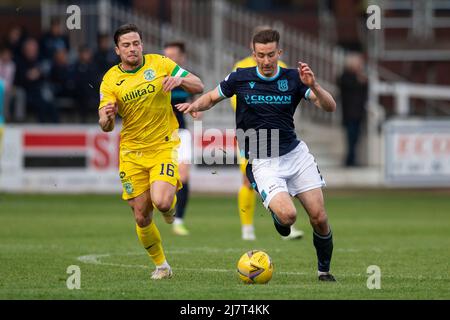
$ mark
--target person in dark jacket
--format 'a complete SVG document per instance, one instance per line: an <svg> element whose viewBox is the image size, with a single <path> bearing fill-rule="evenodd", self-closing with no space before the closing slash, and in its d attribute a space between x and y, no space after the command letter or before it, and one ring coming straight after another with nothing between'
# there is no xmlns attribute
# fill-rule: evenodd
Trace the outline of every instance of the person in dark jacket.
<svg viewBox="0 0 450 320"><path fill-rule="evenodd" d="M97 115L98 95L101 77L99 75L99 67L94 63L92 50L86 46L79 47L79 53L78 60L74 67L74 79L75 87L74 94L77 102L77 110L83 123L87 122L90 114Z"/></svg>
<svg viewBox="0 0 450 320"><path fill-rule="evenodd" d="M366 113L366 106L368 90L367 78L364 72L364 59L361 53L349 53L346 59L346 66L344 71L339 78L337 82L339 87L342 107L342 122L346 132L347 152L346 150L345 166L349 167L358 165L357 156L357 145L360 138L362 125L365 119Z"/></svg>
<svg viewBox="0 0 450 320"><path fill-rule="evenodd" d="M17 64L15 79L15 85L24 89L26 93L26 97L27 109L35 113L40 123L47 122L55 123L59 121L58 111L52 101L51 93L49 91L46 87L45 78L39 58L39 47L37 42L34 38L29 38L24 42L22 50L22 57Z"/></svg>

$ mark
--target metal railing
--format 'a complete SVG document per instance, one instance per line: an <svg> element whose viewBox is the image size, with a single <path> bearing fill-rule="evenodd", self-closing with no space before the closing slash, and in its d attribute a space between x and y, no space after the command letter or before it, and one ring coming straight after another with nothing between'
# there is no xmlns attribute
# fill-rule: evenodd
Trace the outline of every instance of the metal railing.
<svg viewBox="0 0 450 320"><path fill-rule="evenodd" d="M446 0L387 0L377 1L373 0L369 3L378 5L381 10L381 30L377 31L376 44L376 53L380 60L408 60L415 61L450 60L450 44L447 40L449 38L441 35L450 30L450 1ZM403 37L392 38L392 34L405 34ZM439 34L441 34L440 41L436 41Z"/></svg>
<svg viewBox="0 0 450 320"><path fill-rule="evenodd" d="M212 88L220 80L215 77L211 66L213 66L213 57L209 53L211 46L207 40L202 39L190 34L182 29L173 28L171 25L163 24L141 13L135 12L127 8L114 4L107 0L101 0L96 3L88 4L80 4L82 17L80 30L72 30L68 32L69 40L72 48L76 48L83 44L88 44L95 49L97 41L97 35L100 33L111 33L111 46L113 46L112 34L116 28L125 23L135 23L142 31L144 47L144 53L162 53L165 41L179 40L181 39L187 43L188 48L186 69L200 76L204 82L207 90ZM43 30L48 29L52 17L59 17L64 22L66 18L66 9L69 3L56 3L48 1L42 1L41 9L42 23ZM231 108L217 108L217 110L205 116L206 122L216 122L218 126L229 126L233 120L233 113ZM232 59L224 53L220 60L232 62ZM211 121L207 120L211 117Z"/></svg>
<svg viewBox="0 0 450 320"><path fill-rule="evenodd" d="M214 88L231 70L235 62L250 54L250 45L252 30L259 25L270 25L280 31L282 35L281 46L284 51L282 58L290 67L296 68L298 61L305 61L311 66L321 84L333 93L337 94L335 80L344 68L344 51L340 48L312 38L287 26L283 22L268 19L221 0L205 1L195 1L173 0L171 4L170 24L165 24L141 13L122 7L107 0L101 0L96 3L88 4L80 4L82 17L81 22L81 30L73 30L69 32L70 43L75 47L81 44L95 44L98 32L112 33L114 29L122 24L132 22L138 25L143 31L144 48L151 52L162 52L163 42L181 39L187 43L188 50L187 59L187 69L199 75L204 82L206 90ZM228 102L221 102L222 106L217 106L213 112L206 113L204 121L218 127L231 127L234 122L234 116ZM48 27L52 16L59 16L65 20L67 4L42 1L41 11L43 30ZM338 123L338 115L324 113L313 107L301 108L301 117L313 121L325 121L329 123Z"/></svg>
<svg viewBox="0 0 450 320"><path fill-rule="evenodd" d="M163 42L181 39L187 43L188 49L187 69L199 75L204 82L206 90L214 88L231 70L236 61L250 54L250 39L253 28L258 25L270 25L279 30L282 36L281 47L285 50L282 59L294 69L300 59L311 66L321 84L337 97L336 78L343 71L345 54L342 49L331 44L311 37L289 27L281 21L276 21L244 10L223 0L200 1L202 0L171 0L170 23L165 24L141 13L112 4L109 0L101 0L93 4L81 4L82 16L82 29L71 31L68 35L73 46L96 43L97 32L111 32L121 24L132 22L138 25L143 31L144 47L150 52L162 52ZM383 94L392 95L395 99L397 112L407 115L409 111L409 97L434 98L438 95L442 100L448 100L449 88L418 85L381 83L379 77L395 82L403 81L398 76L378 66L379 59L422 59L447 58L446 53L431 51L404 51L400 54L395 51L388 52L383 46L385 38L376 38L371 44L369 66L369 74L370 92L368 104L368 154L369 164L376 164L376 144L379 137L378 126L384 119L384 110L379 104L378 97ZM418 32L419 21L423 21L428 27L439 28L448 28L449 19L435 19L434 14L441 8L448 6L449 2L436 0L430 1L419 0L420 6L409 0L386 0L378 3L385 10L404 10L415 13L400 21L397 17L387 21L383 15L383 27L393 27L397 24L416 27L414 36L430 35L425 32ZM234 114L227 100L212 110L204 114L203 127L230 128L234 126ZM329 125L339 126L340 112L326 113L314 107L306 106L302 103L298 120L316 123L323 122ZM42 29L48 27L52 16L66 17L67 4L42 1ZM419 7L429 10L421 15ZM385 36L380 31L377 36ZM434 18L429 19L431 13Z"/></svg>
<svg viewBox="0 0 450 320"><path fill-rule="evenodd" d="M171 0L171 24L176 29L182 29L200 39L205 39L212 46L211 55L216 57L214 62L215 76L219 79L229 73L235 62L251 54L250 48L251 36L255 27L261 25L269 25L281 32L281 47L283 51L282 59L292 68L296 68L299 61L307 62L313 70L319 82L334 95L338 93L336 82L337 76L343 71L345 54L343 49L332 44L314 38L289 27L281 21L271 19L261 15L250 12L223 0L200 1ZM309 108L301 108L301 116L309 120L325 121L329 123L338 123L339 114L326 114L316 108Z"/></svg>

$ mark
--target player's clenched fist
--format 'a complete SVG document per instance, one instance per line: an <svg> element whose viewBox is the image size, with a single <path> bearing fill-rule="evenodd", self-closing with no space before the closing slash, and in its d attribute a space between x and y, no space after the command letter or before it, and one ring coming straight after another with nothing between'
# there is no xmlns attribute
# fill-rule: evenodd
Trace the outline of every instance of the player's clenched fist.
<svg viewBox="0 0 450 320"><path fill-rule="evenodd" d="M106 116L108 120L114 120L116 115L118 111L118 109L117 104L113 103L109 103L104 107L104 111Z"/></svg>
<svg viewBox="0 0 450 320"><path fill-rule="evenodd" d="M118 107L116 103L109 103L99 110L99 123L103 131L106 132L112 131L114 127L114 123L115 117L118 112Z"/></svg>
<svg viewBox="0 0 450 320"><path fill-rule="evenodd" d="M182 83L182 78L180 77L165 77L163 81L163 90L166 92L168 92L181 85Z"/></svg>

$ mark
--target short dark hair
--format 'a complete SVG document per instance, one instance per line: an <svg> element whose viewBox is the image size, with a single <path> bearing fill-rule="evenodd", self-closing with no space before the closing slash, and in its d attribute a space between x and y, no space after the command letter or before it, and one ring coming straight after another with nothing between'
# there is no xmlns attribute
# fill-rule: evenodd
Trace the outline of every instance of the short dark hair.
<svg viewBox="0 0 450 320"><path fill-rule="evenodd" d="M280 35L278 31L276 30L271 29L267 29L259 32L254 35L252 40L253 46L254 48L256 43L267 44L267 43L276 42L278 47L278 45L280 40Z"/></svg>
<svg viewBox="0 0 450 320"><path fill-rule="evenodd" d="M165 49L169 47L174 47L178 48L181 53L184 54L186 51L186 47L184 42L180 41L171 41L173 42L168 42L164 44L164 49Z"/></svg>
<svg viewBox="0 0 450 320"><path fill-rule="evenodd" d="M123 35L131 32L135 32L138 33L142 41L142 33L138 27L134 24L124 24L117 29L114 34L114 41L116 45L117 46L118 46L119 38Z"/></svg>
<svg viewBox="0 0 450 320"><path fill-rule="evenodd" d="M53 17L51 17L50 24L51 26L56 25L60 26L61 24L61 19L59 17L55 16Z"/></svg>
<svg viewBox="0 0 450 320"><path fill-rule="evenodd" d="M108 38L109 40L110 35L107 33L106 33L101 32L97 34L97 41L98 41L104 38Z"/></svg>
<svg viewBox="0 0 450 320"><path fill-rule="evenodd" d="M91 48L85 44L83 44L78 47L78 52L81 53L85 51L91 51Z"/></svg>
<svg viewBox="0 0 450 320"><path fill-rule="evenodd" d="M2 44L1 46L0 44L0 53L8 52L9 51L12 55L12 50L7 46Z"/></svg>

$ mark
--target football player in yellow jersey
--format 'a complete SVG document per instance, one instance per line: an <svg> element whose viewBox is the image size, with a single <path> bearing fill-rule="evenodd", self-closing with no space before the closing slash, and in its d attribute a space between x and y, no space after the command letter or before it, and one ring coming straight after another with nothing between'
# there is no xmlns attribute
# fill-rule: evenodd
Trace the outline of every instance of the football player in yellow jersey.
<svg viewBox="0 0 450 320"><path fill-rule="evenodd" d="M237 157L242 175L242 184L238 193L238 207L242 231L242 240L256 240L253 221L255 208L256 195L246 175L246 171L247 161L244 156L243 157L238 149ZM234 71L238 68L246 68L253 67L257 65L253 55L251 55L239 61L234 65L233 70ZM289 236L283 238L288 240L295 239L299 239L303 237L304 233L303 231L296 229L292 224ZM271 29L270 26L261 25L254 28L253 35L261 31ZM236 96L234 96L229 100L234 111L236 111ZM282 60L277 63L283 68L287 68L287 66ZM253 44L250 43L251 50L253 50Z"/></svg>
<svg viewBox="0 0 450 320"><path fill-rule="evenodd" d="M118 27L114 35L116 53L122 62L111 68L104 76L100 89L99 124L103 131L108 132L113 131L116 113L122 118L122 127L120 135L120 177L123 187L122 198L128 202L135 216L137 234L141 243L156 266L151 278L156 279L170 278L173 272L167 261L162 247L160 234L153 220L153 208L159 209L167 223L173 223L176 200L175 194L182 186L178 172L177 151L179 140L177 133L178 124L171 105L171 89L180 86L189 93L195 94L203 92L203 84L199 78L181 68L169 58L156 54L143 54L142 36L140 31L133 23Z"/></svg>

